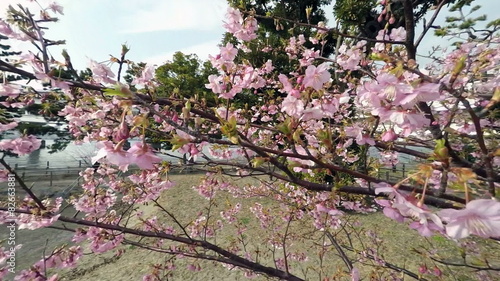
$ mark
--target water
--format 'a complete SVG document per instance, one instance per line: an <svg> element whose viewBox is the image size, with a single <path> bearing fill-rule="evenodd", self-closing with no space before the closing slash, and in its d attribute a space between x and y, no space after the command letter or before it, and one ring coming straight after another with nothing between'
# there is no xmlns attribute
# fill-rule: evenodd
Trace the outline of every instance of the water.
<svg viewBox="0 0 500 281"><path fill-rule="evenodd" d="M49 153L51 149L45 148L41 148L27 155L21 156L7 156L5 159L8 164L12 167L27 169L54 168L83 167L87 167L92 165L91 158L96 155L98 148L96 147L96 143L90 143L76 144L71 141L65 149L54 153ZM164 160L178 162L176 158L162 154L157 154ZM55 143L54 139L44 138L47 147ZM168 151L168 153L181 157L181 154ZM131 143L132 144L140 140L132 140Z"/></svg>
<svg viewBox="0 0 500 281"><path fill-rule="evenodd" d="M50 149L46 148L42 148L27 155L15 157L6 156L5 161L12 167L27 169L54 168L83 167L87 167L92 165L91 158L96 155L98 149L95 142L91 143L76 144L71 142L64 150L53 153L49 153ZM177 152L169 151L163 151L164 153L157 154L164 160L179 164L180 161L178 157L182 158L182 154ZM415 162L415 157L403 154L399 154L399 162L407 164ZM47 147L55 143L57 136L53 135L45 136L43 138ZM369 150L370 156L376 158L380 157L377 149L372 146ZM424 152L429 152L419 147L407 147L409 148ZM206 146L203 151L206 155L211 155L207 146ZM14 138L18 136L11 134L3 136L6 138ZM132 144L139 141L139 139L133 139L129 142ZM198 161L203 160L198 157Z"/></svg>
<svg viewBox="0 0 500 281"><path fill-rule="evenodd" d="M54 153L49 153L51 149L45 148L41 148L27 155L21 156L6 156L5 160L12 168L31 169L60 168L77 167L92 167L91 158L97 154L98 149L95 142L89 143L75 144L74 142L70 142L65 149ZM169 150L167 151L161 151L157 154L162 160L169 161L176 164L181 162L184 154ZM55 143L55 136L44 136L45 145L47 147ZM209 156L211 155L208 146L205 146L202 152ZM142 140L138 139L133 139L129 141L131 145ZM198 158L197 162L204 162L204 159ZM9 136L6 138L15 138L15 136Z"/></svg>

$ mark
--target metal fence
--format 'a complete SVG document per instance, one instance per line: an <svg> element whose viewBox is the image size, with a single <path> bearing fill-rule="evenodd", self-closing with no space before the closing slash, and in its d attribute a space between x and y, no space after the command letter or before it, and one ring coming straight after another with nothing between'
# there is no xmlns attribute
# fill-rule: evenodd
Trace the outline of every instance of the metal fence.
<svg viewBox="0 0 500 281"><path fill-rule="evenodd" d="M388 181L396 181L401 180L407 177L408 177L410 171L411 171L415 168L415 164L408 164L405 163L401 164L395 165L391 167L383 167L378 169L377 174L377 178L380 179Z"/></svg>

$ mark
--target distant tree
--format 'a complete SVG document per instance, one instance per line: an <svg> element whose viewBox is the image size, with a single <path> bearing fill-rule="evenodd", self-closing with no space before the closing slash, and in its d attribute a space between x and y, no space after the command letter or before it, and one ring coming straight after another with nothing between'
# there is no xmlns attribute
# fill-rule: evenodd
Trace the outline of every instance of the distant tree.
<svg viewBox="0 0 500 281"><path fill-rule="evenodd" d="M128 68L125 73L126 73L123 78L128 85L131 90L137 90L132 82L133 82L134 78L140 76L145 67L146 67L147 63L143 62L138 62L140 63L132 63L128 64ZM91 75L92 74L91 70L89 68L90 74Z"/></svg>
<svg viewBox="0 0 500 281"><path fill-rule="evenodd" d="M187 55L177 51L173 56L172 60L167 62L156 69L156 80L159 85L156 91L158 96L165 97L178 98L180 99L185 98L198 97L200 101L204 100L206 102L213 103L215 99L215 95L208 89L204 85L208 83L208 76L212 74L218 74L217 70L207 61L203 62L194 54Z"/></svg>
<svg viewBox="0 0 500 281"><path fill-rule="evenodd" d="M0 48L1 52L0 55L0 59L4 60L6 62L11 62L9 58L9 57L14 56L20 55L22 53L20 52L12 51L10 45L2 43L2 40L6 40L9 38L1 34L0 35ZM23 79L23 77L19 75L14 75L10 74L5 77L6 81L13 81ZM0 77L2 81L3 82L5 73L3 71L1 74L0 72Z"/></svg>

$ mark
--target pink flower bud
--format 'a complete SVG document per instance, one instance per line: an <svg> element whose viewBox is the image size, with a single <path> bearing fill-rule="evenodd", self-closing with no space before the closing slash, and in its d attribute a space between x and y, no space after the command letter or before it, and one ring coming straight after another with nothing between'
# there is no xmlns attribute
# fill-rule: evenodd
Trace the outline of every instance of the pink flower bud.
<svg viewBox="0 0 500 281"><path fill-rule="evenodd" d="M117 130L113 136L115 141L118 142L125 140L129 138L129 130L127 125L125 122L121 122Z"/></svg>
<svg viewBox="0 0 500 281"><path fill-rule="evenodd" d="M398 135L393 131L395 130L391 129L387 131L382 135L381 140L385 142L388 142L396 140L398 137Z"/></svg>
<svg viewBox="0 0 500 281"><path fill-rule="evenodd" d="M391 16L389 20L389 24L394 24L396 20L394 16Z"/></svg>
<svg viewBox="0 0 500 281"><path fill-rule="evenodd" d="M433 273L434 275L439 277L442 276L442 272L436 265L433 269Z"/></svg>
<svg viewBox="0 0 500 281"><path fill-rule="evenodd" d="M420 272L418 273L424 274L428 272L428 269L426 265L424 264L420 266L418 270Z"/></svg>

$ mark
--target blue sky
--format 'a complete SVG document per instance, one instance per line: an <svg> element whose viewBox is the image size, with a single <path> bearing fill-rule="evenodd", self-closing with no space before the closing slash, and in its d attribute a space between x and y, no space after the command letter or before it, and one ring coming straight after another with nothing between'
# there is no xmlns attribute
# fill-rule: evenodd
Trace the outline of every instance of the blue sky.
<svg viewBox="0 0 500 281"><path fill-rule="evenodd" d="M61 22L51 25L47 33L49 39L67 39L67 44L63 47L68 50L76 68L81 69L86 68L89 57L100 62L108 60L110 54L117 56L120 54L120 45L125 43L132 48L127 57L136 62L143 61L160 65L164 62L171 59L174 52L181 51L188 54L195 53L202 59L207 59L209 54L216 54L224 31L222 24L227 5L225 0L77 0L58 0L57 2L64 6L64 16L59 16ZM487 13L489 21L499 17L498 0L478 0L474 3L483 6L480 12ZM35 7L31 9L35 13L37 5L29 0L0 0L0 17L3 17L3 12L9 4L20 3ZM450 43L436 40L432 40L428 38L420 48L421 51L430 50L430 46L439 44L445 45ZM60 49L53 48L52 55L57 59L61 59ZM43 7L53 0L38 0ZM330 17L332 8L325 9ZM444 14L438 18L443 22Z"/></svg>
<svg viewBox="0 0 500 281"><path fill-rule="evenodd" d="M227 5L225 0L168 0L164 1L150 0L58 0L64 8L64 16L59 16L60 22L51 25L47 35L48 39L67 39L66 47L76 67L80 69L86 67L89 57L99 62L108 60L110 54L120 56L121 44L125 43L132 48L127 57L135 62L144 61L159 64L172 58L174 52L196 53L202 59L207 59L209 54L215 54L219 51L217 45L220 41L224 32L222 23ZM0 0L1 18L8 4L21 3L32 6L29 0ZM60 49L53 48L51 53L55 58L60 58ZM43 5L53 1L38 0Z"/></svg>

